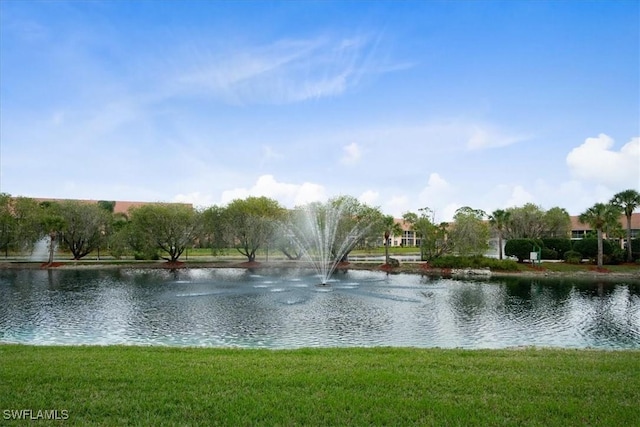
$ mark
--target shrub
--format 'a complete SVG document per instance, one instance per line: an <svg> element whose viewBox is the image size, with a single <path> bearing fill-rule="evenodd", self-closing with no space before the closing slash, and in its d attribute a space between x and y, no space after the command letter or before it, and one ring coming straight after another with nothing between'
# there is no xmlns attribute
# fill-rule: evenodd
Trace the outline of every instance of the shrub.
<svg viewBox="0 0 640 427"><path fill-rule="evenodd" d="M518 258L518 262L522 262L530 257L530 253L534 250L534 245L542 246L542 242L538 240L530 239L511 239L506 242L505 247L505 256L514 256Z"/></svg>
<svg viewBox="0 0 640 427"><path fill-rule="evenodd" d="M558 259L558 253L556 250L548 248L549 247L542 247L541 254L541 258L547 260L554 260Z"/></svg>
<svg viewBox="0 0 640 427"><path fill-rule="evenodd" d="M466 268L489 268L490 270L501 271L518 271L518 266L516 262L512 260L501 260L480 256L453 256L449 255L432 259L429 263L431 267L438 268L463 269Z"/></svg>
<svg viewBox="0 0 640 427"><path fill-rule="evenodd" d="M399 267L400 265L400 263L398 259L396 258L391 258L390 256L388 265L390 265L392 267Z"/></svg>
<svg viewBox="0 0 640 427"><path fill-rule="evenodd" d="M570 239L556 238L542 238L543 248L543 259L544 257L544 248L547 248L556 251L557 255L557 259L564 259L564 254L572 249L572 242ZM552 259L550 258L544 258L547 259Z"/></svg>
<svg viewBox="0 0 640 427"><path fill-rule="evenodd" d="M640 259L640 238L636 238L631 240L632 256L634 260L639 261Z"/></svg>
<svg viewBox="0 0 640 427"><path fill-rule="evenodd" d="M574 241L573 250L581 253L583 257L590 258L597 258L597 239L591 238L587 238L583 239ZM603 255L611 255L613 252L613 246L608 240L603 240Z"/></svg>
<svg viewBox="0 0 640 427"><path fill-rule="evenodd" d="M155 249L152 250L140 251L138 251L134 252L134 259L137 260L159 260L160 256L159 255Z"/></svg>
<svg viewBox="0 0 640 427"><path fill-rule="evenodd" d="M582 254L581 253L576 251L570 250L571 251L566 251L564 254L564 260L568 263L574 264L578 264L580 263L582 258Z"/></svg>
<svg viewBox="0 0 640 427"><path fill-rule="evenodd" d="M603 263L610 265L616 265L622 263L626 260L626 251L617 245L615 245L613 249L611 254L607 255L603 255Z"/></svg>

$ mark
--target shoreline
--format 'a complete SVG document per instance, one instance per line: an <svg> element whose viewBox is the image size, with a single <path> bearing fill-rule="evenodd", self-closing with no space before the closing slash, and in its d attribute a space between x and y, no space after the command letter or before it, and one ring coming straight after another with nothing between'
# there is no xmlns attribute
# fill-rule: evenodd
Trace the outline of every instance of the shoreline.
<svg viewBox="0 0 640 427"><path fill-rule="evenodd" d="M599 271L594 268L586 268L582 271L562 272L547 270L543 268L532 268L527 271L495 271L462 269L458 271L445 268L430 268L423 262L406 262L397 267L390 267L384 264L374 263L354 262L339 264L335 270L363 270L384 272L390 274L416 274L425 276L446 278L487 279L499 277L551 279L572 279L583 280L614 281L624 280L640 283L640 266L637 270L629 272ZM54 270L97 269L167 269L171 270L197 268L250 268L254 269L285 268L309 269L313 267L302 261L290 261L246 262L235 260L203 261L188 261L173 263L165 261L127 261L66 260L53 262L52 266L42 262L20 261L0 261L0 270L23 269Z"/></svg>

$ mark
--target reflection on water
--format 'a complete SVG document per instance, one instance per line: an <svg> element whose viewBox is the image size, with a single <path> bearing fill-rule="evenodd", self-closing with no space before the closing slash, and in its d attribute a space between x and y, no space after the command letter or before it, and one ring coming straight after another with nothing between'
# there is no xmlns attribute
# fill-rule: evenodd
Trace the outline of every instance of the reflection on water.
<svg viewBox="0 0 640 427"><path fill-rule="evenodd" d="M640 348L640 285L628 283L608 283L519 279L502 279L480 282L356 271L335 275L328 287L317 287L318 278L292 269L274 270L216 269L154 270L121 269L114 270L0 270L0 341L36 344L129 344L183 346L224 346L286 348L321 346L391 346L497 348L532 345L541 346L615 348Z"/></svg>

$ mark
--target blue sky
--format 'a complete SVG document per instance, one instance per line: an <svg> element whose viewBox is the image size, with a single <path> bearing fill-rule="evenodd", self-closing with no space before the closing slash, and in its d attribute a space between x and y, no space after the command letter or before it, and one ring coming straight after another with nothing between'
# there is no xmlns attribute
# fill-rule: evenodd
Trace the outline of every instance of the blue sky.
<svg viewBox="0 0 640 427"><path fill-rule="evenodd" d="M636 1L352 1L236 1L0 1L0 191L20 196L155 201L187 201L199 206L223 205L234 199L256 194L271 197L289 207L346 193L395 216L424 207L435 210L437 220L450 220L456 209L465 206L491 211L532 202L546 209L559 205L574 215L626 188L640 189L640 3Z"/></svg>

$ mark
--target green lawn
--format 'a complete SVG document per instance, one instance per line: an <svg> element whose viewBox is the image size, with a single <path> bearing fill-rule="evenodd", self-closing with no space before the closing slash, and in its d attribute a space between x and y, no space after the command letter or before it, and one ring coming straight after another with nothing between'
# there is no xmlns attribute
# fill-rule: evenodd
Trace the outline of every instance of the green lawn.
<svg viewBox="0 0 640 427"><path fill-rule="evenodd" d="M68 417L63 423L74 425L339 425L523 425L556 426L579 425L622 426L637 425L640 415L640 351L552 350L548 349L486 350L399 349L383 348L273 350L190 349L151 347L49 347L0 345L0 424L17 425L26 421L7 420L11 410L30 409L35 417L39 410L57 410Z"/></svg>

